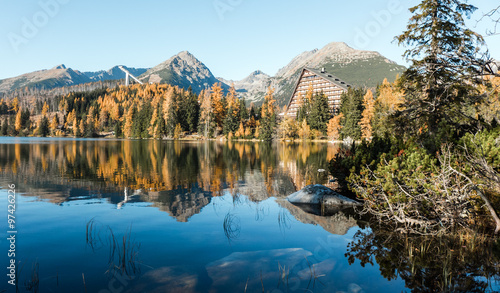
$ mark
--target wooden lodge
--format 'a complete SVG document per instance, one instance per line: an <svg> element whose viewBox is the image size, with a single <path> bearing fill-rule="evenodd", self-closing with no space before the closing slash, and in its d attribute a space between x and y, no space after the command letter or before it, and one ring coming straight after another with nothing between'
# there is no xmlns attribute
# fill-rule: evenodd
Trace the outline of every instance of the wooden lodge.
<svg viewBox="0 0 500 293"><path fill-rule="evenodd" d="M302 102L306 97L308 89L312 86L314 94L323 92L328 99L328 103L332 113L338 110L340 106L342 93L346 92L350 86L346 83L338 78L326 72L324 68L320 70L309 68L304 68L301 73L299 80L297 82L289 103L285 114L292 117L296 117Z"/></svg>

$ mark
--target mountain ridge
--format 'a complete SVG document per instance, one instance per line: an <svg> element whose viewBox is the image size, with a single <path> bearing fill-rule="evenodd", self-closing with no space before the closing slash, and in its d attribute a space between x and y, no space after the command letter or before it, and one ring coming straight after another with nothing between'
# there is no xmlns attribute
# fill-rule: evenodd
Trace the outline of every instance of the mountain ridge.
<svg viewBox="0 0 500 293"><path fill-rule="evenodd" d="M233 83L239 96L245 98L248 103L261 103L269 86L275 88L275 96L279 106L283 106L289 98L301 71L303 67L324 68L353 86L374 87L386 78L392 81L396 76L404 71L405 67L397 64L374 51L355 50L343 42L332 42L321 48L303 52L294 57L289 63L279 69L275 76L266 74L260 70L256 70L241 80L231 80L220 77L216 78L207 66L188 51L182 51L163 62L151 68L134 68L124 66L129 72L145 83L169 83L186 89L190 87L197 93L204 89L211 87L215 83L221 83L224 90L228 90ZM83 72L69 68L63 63L50 69L41 70L6 79L0 81L0 92L8 92L15 89L27 87L50 88L75 85L92 82L123 79L126 75L116 65L107 71Z"/></svg>

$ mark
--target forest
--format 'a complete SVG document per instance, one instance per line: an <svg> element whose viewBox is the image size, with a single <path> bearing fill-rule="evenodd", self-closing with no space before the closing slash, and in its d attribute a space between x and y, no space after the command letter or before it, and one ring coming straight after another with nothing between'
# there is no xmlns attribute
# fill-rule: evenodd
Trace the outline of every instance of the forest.
<svg viewBox="0 0 500 293"><path fill-rule="evenodd" d="M223 137L227 139L257 139L267 141L275 139L322 139L338 140L349 137L356 140L371 138L372 121L375 115L375 98L370 90L362 89L353 89L343 95L340 109L336 111L329 108L326 96L322 93L314 93L312 85L301 102L301 107L297 118L285 116L281 119L273 94L273 89L269 88L263 104L257 107L252 104L248 109L244 100L238 97L234 86L225 94L220 84L216 84L199 94L178 87L165 84L156 84L107 87L98 87L88 91L73 91L51 97L47 95L22 95L24 98L0 99L0 135L19 136L64 136L87 137L113 136L122 138L159 139L177 139L185 137L197 139L206 139ZM393 86L386 81L378 87L382 91L377 100L392 104Z"/></svg>

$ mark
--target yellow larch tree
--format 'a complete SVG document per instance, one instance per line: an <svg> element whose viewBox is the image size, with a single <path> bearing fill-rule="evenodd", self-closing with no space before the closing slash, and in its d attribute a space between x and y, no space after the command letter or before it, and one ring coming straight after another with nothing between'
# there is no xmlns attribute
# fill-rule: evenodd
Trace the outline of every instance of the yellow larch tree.
<svg viewBox="0 0 500 293"><path fill-rule="evenodd" d="M15 124L15 128L16 132L19 132L22 128L22 110L21 108L17 108L18 110L16 115Z"/></svg>
<svg viewBox="0 0 500 293"><path fill-rule="evenodd" d="M234 136L238 138L244 138L245 134L245 129L243 125L243 122L240 122L238 130L236 131Z"/></svg>
<svg viewBox="0 0 500 293"><path fill-rule="evenodd" d="M330 140L339 140L340 138L340 132L342 128L341 122L343 117L344 117L343 113L339 113L341 114L335 116L329 120L327 127L327 134Z"/></svg>
<svg viewBox="0 0 500 293"><path fill-rule="evenodd" d="M78 121L76 117L73 120L72 131L73 129L73 134L75 137L79 135Z"/></svg>
<svg viewBox="0 0 500 293"><path fill-rule="evenodd" d="M162 106L164 120L166 124L169 120L169 112L170 108L172 105L175 98L175 91L176 91L175 87L171 86L169 86L165 94L165 97L163 101L163 108Z"/></svg>
<svg viewBox="0 0 500 293"><path fill-rule="evenodd" d="M372 135L372 128L371 123L375 113L375 108L374 106L375 102L372 91L368 90L364 97L363 106L364 106L364 110L362 113L362 117L358 124L360 125L361 130L363 139L370 139Z"/></svg>
<svg viewBox="0 0 500 293"><path fill-rule="evenodd" d="M78 127L79 132L80 136L84 136L86 131L85 119L81 119Z"/></svg>
<svg viewBox="0 0 500 293"><path fill-rule="evenodd" d="M127 138L131 137L132 133L132 127L135 109L135 107L130 107L125 116L125 123L123 127L123 133L125 137L126 138Z"/></svg>
<svg viewBox="0 0 500 293"><path fill-rule="evenodd" d="M307 122L305 118L302 122L298 131L298 134L301 139L307 139L309 138L311 134L311 130L309 124L308 126Z"/></svg>
<svg viewBox="0 0 500 293"><path fill-rule="evenodd" d="M18 97L16 97L12 100L11 105L11 110L12 110L17 113L18 112L20 107L19 102L19 101Z"/></svg>
<svg viewBox="0 0 500 293"><path fill-rule="evenodd" d="M225 105L224 101L223 90L220 83L216 83L212 86L211 93L211 98L214 117L214 119L218 127L222 127L223 123L226 113Z"/></svg>
<svg viewBox="0 0 500 293"><path fill-rule="evenodd" d="M306 93L306 98L309 103L312 103L314 94L314 90L313 85L314 84L310 83L308 89Z"/></svg>
<svg viewBox="0 0 500 293"><path fill-rule="evenodd" d="M41 113L42 117L47 115L48 111L49 111L49 107L46 101L45 100L43 107L42 106L42 111Z"/></svg>
<svg viewBox="0 0 500 293"><path fill-rule="evenodd" d="M52 119L51 124L50 122L49 127L53 134L55 135L57 129L59 125L59 121L56 113Z"/></svg>
<svg viewBox="0 0 500 293"><path fill-rule="evenodd" d="M206 91L202 91L199 96L200 110L200 130L202 130L205 137L208 137L210 132L212 112L212 105L211 98L212 96L209 90Z"/></svg>

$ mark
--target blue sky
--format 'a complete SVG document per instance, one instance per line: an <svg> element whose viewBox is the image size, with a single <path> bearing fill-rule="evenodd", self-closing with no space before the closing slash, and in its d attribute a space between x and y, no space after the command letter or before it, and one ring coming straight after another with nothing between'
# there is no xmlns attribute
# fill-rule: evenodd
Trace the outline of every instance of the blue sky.
<svg viewBox="0 0 500 293"><path fill-rule="evenodd" d="M83 71L95 71L121 64L133 67L153 67L181 51L188 50L209 67L215 76L238 80L258 69L273 75L301 52L322 47L330 42L341 41L354 48L377 51L400 64L406 65L401 56L405 49L392 42L393 38L404 30L410 16L408 8L420 2L415 0L375 0L369 1L311 0L307 1L222 0L145 1L113 0L100 1L58 0L25 0L21 1L1 1L0 15L0 79L16 76L24 73L53 67L63 63L69 67ZM477 0L470 2L480 8L469 24L475 25L474 19L498 4L491 0ZM500 35L485 38L493 57L500 59ZM473 29L482 34L493 24L485 20Z"/></svg>

